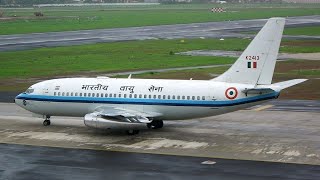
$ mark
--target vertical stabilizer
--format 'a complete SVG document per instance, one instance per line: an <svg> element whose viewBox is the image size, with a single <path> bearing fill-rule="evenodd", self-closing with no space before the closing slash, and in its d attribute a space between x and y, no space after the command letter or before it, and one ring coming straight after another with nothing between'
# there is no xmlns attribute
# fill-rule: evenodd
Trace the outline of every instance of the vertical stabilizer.
<svg viewBox="0 0 320 180"><path fill-rule="evenodd" d="M226 82L231 83L254 84L254 85L261 84L271 84L273 74L281 40L285 22L285 18L270 18L268 21L256 36L245 50L237 60L227 71L218 77L212 80L215 81Z"/></svg>

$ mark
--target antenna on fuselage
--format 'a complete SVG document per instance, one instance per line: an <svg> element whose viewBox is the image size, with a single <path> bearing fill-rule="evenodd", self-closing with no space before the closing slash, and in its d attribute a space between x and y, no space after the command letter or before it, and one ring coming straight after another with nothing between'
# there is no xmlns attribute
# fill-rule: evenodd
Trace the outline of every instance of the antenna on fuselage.
<svg viewBox="0 0 320 180"><path fill-rule="evenodd" d="M131 79L132 74L131 73L128 77L128 79Z"/></svg>

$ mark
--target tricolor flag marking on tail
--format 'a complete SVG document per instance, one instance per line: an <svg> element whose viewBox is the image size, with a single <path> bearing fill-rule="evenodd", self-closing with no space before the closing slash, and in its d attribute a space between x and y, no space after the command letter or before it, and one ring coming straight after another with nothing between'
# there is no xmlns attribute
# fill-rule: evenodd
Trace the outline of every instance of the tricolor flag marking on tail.
<svg viewBox="0 0 320 180"><path fill-rule="evenodd" d="M247 64L247 68L252 68L256 69L257 67L257 62L260 58L260 56L246 56L246 60L248 60Z"/></svg>
<svg viewBox="0 0 320 180"><path fill-rule="evenodd" d="M247 62L247 68L257 68L257 62Z"/></svg>

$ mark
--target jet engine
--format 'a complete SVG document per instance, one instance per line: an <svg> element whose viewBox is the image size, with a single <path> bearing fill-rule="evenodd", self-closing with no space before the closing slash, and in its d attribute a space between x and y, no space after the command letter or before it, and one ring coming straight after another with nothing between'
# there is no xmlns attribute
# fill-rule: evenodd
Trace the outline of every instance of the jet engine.
<svg viewBox="0 0 320 180"><path fill-rule="evenodd" d="M89 127L99 129L113 129L130 130L134 130L145 129L146 127L146 123L142 122L141 123L137 117L133 117L113 116L107 116L92 114L86 114L84 118L84 124Z"/></svg>

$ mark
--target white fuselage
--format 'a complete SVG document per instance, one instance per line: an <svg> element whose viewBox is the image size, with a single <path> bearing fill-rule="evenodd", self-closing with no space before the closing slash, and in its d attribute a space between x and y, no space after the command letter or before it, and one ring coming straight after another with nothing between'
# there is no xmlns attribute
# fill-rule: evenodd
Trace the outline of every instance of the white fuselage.
<svg viewBox="0 0 320 180"><path fill-rule="evenodd" d="M168 80L146 79L120 79L102 77L98 78L70 78L49 80L38 83L30 87L32 91L20 94L16 98L15 102L20 106L36 114L54 116L75 116L82 117L89 113L95 112L96 109L101 108L113 107L120 108L142 112L155 113L161 114L154 119L167 120L175 120L211 116L230 112L249 107L277 97L279 93L274 93L259 95L247 95L241 91L247 88L253 88L253 85L239 84L209 81L187 80Z"/></svg>

